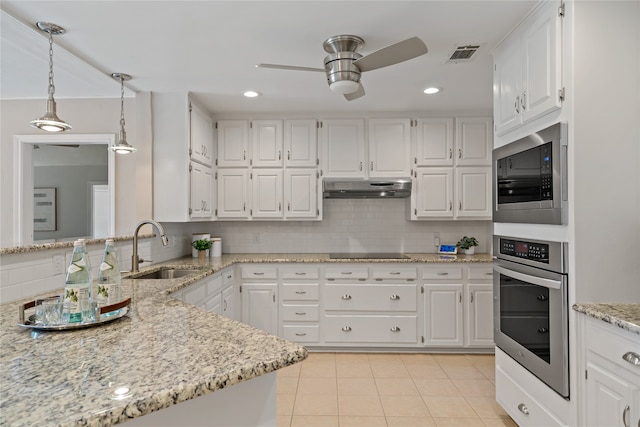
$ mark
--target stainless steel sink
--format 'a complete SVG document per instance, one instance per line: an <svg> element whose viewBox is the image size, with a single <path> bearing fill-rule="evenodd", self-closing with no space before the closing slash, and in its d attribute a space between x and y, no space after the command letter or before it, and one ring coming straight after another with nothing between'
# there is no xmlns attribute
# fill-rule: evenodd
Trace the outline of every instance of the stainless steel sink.
<svg viewBox="0 0 640 427"><path fill-rule="evenodd" d="M155 271L133 277L131 278L138 279L172 279L184 277L193 274L200 272L200 270L196 269L180 269L166 268L162 268L159 270Z"/></svg>

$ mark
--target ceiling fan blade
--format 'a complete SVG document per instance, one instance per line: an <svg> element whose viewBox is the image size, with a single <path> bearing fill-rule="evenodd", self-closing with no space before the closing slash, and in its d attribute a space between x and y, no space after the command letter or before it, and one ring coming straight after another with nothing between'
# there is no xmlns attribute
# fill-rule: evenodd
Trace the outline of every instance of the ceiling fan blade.
<svg viewBox="0 0 640 427"><path fill-rule="evenodd" d="M365 91L363 85L361 84L360 83L358 89L354 92L347 94L343 96L349 101L351 101L359 98L365 95Z"/></svg>
<svg viewBox="0 0 640 427"><path fill-rule="evenodd" d="M321 68L304 67L298 66L294 66L274 64L267 64L261 63L256 65L256 67L261 68L283 69L284 70L306 71L325 72L325 69Z"/></svg>
<svg viewBox="0 0 640 427"><path fill-rule="evenodd" d="M409 60L427 53L428 49L424 42L417 37L413 37L386 47L354 61L354 64L363 72L377 69Z"/></svg>

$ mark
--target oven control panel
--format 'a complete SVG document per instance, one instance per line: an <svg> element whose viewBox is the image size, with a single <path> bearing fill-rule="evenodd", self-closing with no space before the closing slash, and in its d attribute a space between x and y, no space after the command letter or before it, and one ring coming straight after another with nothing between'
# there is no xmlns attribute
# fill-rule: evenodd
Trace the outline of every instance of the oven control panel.
<svg viewBox="0 0 640 427"><path fill-rule="evenodd" d="M544 243L532 242L520 240L500 238L500 254L509 255L515 257L548 264L549 262L549 245Z"/></svg>

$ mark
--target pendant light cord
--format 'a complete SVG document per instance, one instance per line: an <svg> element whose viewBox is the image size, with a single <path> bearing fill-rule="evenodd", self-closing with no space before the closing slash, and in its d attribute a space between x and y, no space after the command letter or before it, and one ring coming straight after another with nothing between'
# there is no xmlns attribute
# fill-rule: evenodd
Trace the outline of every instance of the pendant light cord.
<svg viewBox="0 0 640 427"><path fill-rule="evenodd" d="M49 93L49 97L52 98L55 92L54 80L53 63L53 40L52 31L51 28L48 32L49 36L49 77L48 75L49 83L48 91Z"/></svg>
<svg viewBox="0 0 640 427"><path fill-rule="evenodd" d="M121 128L125 129L124 128L125 124L124 111L124 78L121 74L120 78L121 84L121 113L120 122Z"/></svg>

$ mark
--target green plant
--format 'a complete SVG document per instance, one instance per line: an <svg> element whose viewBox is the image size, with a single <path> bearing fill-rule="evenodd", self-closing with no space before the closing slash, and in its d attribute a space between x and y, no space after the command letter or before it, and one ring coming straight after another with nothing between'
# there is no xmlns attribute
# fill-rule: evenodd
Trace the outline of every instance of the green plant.
<svg viewBox="0 0 640 427"><path fill-rule="evenodd" d="M209 240L197 240L192 242L192 245L196 250L201 251L207 250L211 248L213 243Z"/></svg>
<svg viewBox="0 0 640 427"><path fill-rule="evenodd" d="M469 237L465 236L457 242L456 246L459 248L464 249L468 249L474 246L478 246L480 244L479 243L475 237Z"/></svg>

